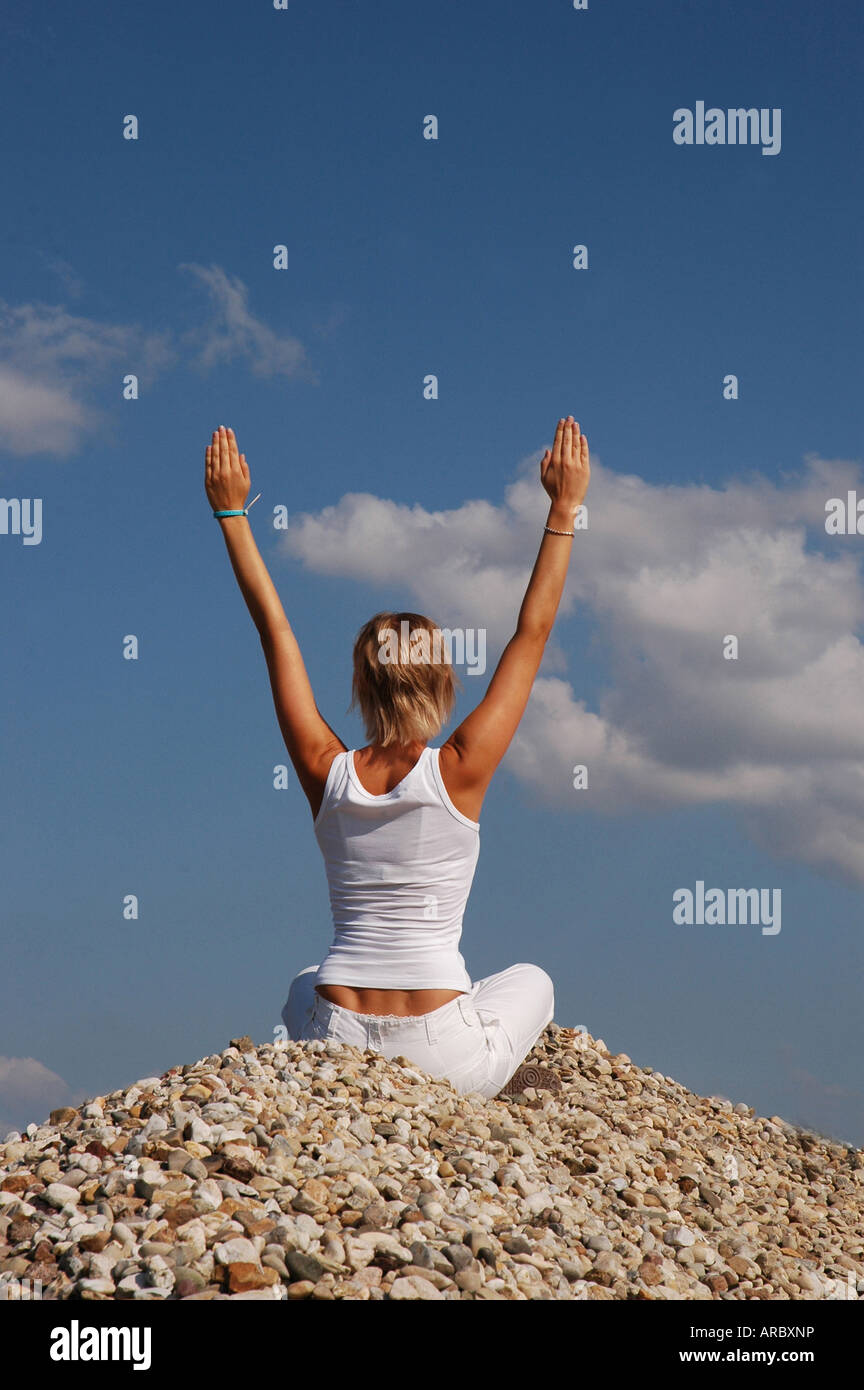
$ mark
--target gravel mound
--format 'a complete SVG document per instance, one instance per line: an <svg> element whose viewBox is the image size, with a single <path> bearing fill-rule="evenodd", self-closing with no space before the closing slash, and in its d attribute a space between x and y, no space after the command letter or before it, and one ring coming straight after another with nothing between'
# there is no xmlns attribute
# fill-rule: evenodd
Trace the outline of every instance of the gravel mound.
<svg viewBox="0 0 864 1390"><path fill-rule="evenodd" d="M404 1058L389 1062L372 1052L323 1041L257 1046L238 1038L225 1051L52 1116L0 1144L0 1297L97 1300L324 1299L631 1299L864 1299L864 1153L724 1099L699 1097L666 1076L609 1053L602 1040L551 1023L527 1060L555 1071L562 1087L487 1100L432 1079Z"/></svg>

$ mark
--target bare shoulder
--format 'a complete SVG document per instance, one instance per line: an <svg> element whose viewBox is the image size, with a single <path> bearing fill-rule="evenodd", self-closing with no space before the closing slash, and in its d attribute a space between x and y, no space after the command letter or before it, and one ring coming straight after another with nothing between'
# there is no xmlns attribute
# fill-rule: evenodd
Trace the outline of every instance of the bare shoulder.
<svg viewBox="0 0 864 1390"><path fill-rule="evenodd" d="M451 801L458 811L471 820L478 821L487 787L478 787L476 776L470 776L457 746L451 739L439 749L439 769L444 786Z"/></svg>

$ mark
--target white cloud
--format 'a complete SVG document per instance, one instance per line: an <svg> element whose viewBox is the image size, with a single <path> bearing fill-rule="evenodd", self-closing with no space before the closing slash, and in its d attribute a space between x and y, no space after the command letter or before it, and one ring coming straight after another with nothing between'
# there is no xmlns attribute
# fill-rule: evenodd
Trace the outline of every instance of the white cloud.
<svg viewBox="0 0 864 1390"><path fill-rule="evenodd" d="M774 484L758 476L722 487L657 485L592 464L588 530L577 535L560 615L589 614L595 632L589 648L570 651L571 680L550 676L548 659L507 757L507 766L543 798L575 811L625 812L640 807L722 805L731 809L754 840L768 850L864 885L864 649L859 634L864 623L861 538L828 538L824 532L825 501L862 484L858 464L808 457L803 474ZM354 493L316 515L295 517L285 537L285 550L312 571L398 587L441 624L488 628L490 646L500 648L510 635L534 560L547 504L533 461L532 472L510 484L501 507L477 500L444 513ZM605 684L592 709L578 694L578 669L601 664ZM570 771L576 762L589 765L589 792L573 792ZM559 625L551 664L562 670L568 630ZM721 642L728 633L739 638L739 660L724 661Z"/></svg>
<svg viewBox="0 0 864 1390"><path fill-rule="evenodd" d="M0 424L5 450L18 455L46 452L60 455L69 454L88 426L88 412L67 387L30 380L25 374L0 363Z"/></svg>
<svg viewBox="0 0 864 1390"><path fill-rule="evenodd" d="M318 378L307 365L305 349L297 338L277 333L249 311L247 286L216 265L206 267L187 263L179 268L191 271L207 288L213 312L207 324L163 332L150 332L137 324L112 324L72 314L60 305L37 302L13 305L0 300L0 433L5 451L18 455L46 453L64 457L80 449L86 436L107 428L105 407L94 402L108 392L119 402L123 376L134 373L144 388L151 386L158 374L181 360L207 370L223 362L244 358L255 375L298 377L314 383ZM49 268L64 279L69 296L79 296L82 286L64 260L44 258Z"/></svg>
<svg viewBox="0 0 864 1390"><path fill-rule="evenodd" d="M198 364L203 368L245 357L255 375L299 377L315 383L318 379L307 364L304 346L296 337L278 334L249 310L248 289L239 278L229 276L218 264L206 267L193 263L184 263L178 268L190 271L208 288L213 315L209 324L186 334L186 342L196 351Z"/></svg>
<svg viewBox="0 0 864 1390"><path fill-rule="evenodd" d="M116 374L116 389L119 398L121 376L134 371L145 385L174 358L165 335L147 333L135 326L108 324L68 313L62 306L36 303L13 306L0 300L0 427L4 449L19 456L45 452L65 456L79 448L85 435L102 425L102 412L87 401L90 390L112 372Z"/></svg>
<svg viewBox="0 0 864 1390"><path fill-rule="evenodd" d="M13 1058L0 1056L0 1140L12 1129L22 1130L30 1123L45 1123L51 1110L67 1105L78 1106L85 1097L82 1093L73 1093L66 1081L34 1058Z"/></svg>

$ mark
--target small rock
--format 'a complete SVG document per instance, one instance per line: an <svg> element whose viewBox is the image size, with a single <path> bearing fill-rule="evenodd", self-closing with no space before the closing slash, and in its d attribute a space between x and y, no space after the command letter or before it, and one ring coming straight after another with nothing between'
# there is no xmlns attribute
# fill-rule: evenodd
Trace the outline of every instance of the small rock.
<svg viewBox="0 0 864 1390"><path fill-rule="evenodd" d="M675 1225L666 1228L664 1235L666 1243L677 1248L682 1248L694 1246L696 1239L694 1232L688 1227L681 1225Z"/></svg>
<svg viewBox="0 0 864 1390"><path fill-rule="evenodd" d="M391 1286L389 1297L394 1300L417 1300L421 1299L438 1300L442 1299L443 1295L426 1277L417 1275L398 1277Z"/></svg>
<svg viewBox="0 0 864 1390"><path fill-rule="evenodd" d="M280 1280L277 1271L262 1267L255 1262L235 1262L227 1265L227 1286L230 1292L236 1294L264 1288L275 1284Z"/></svg>
<svg viewBox="0 0 864 1390"><path fill-rule="evenodd" d="M67 1205L77 1205L80 1200L78 1189L59 1182L48 1184L43 1195L45 1200L54 1208L60 1209Z"/></svg>
<svg viewBox="0 0 864 1390"><path fill-rule="evenodd" d="M213 1251L215 1260L220 1264L225 1266L235 1263L249 1263L254 1264L258 1262L258 1252L252 1241L241 1237L235 1237L223 1243L216 1244Z"/></svg>
<svg viewBox="0 0 864 1390"><path fill-rule="evenodd" d="M286 1251L284 1258L285 1262L294 1282L309 1281L315 1284L325 1272L325 1268L321 1261L312 1255L308 1255L295 1251Z"/></svg>

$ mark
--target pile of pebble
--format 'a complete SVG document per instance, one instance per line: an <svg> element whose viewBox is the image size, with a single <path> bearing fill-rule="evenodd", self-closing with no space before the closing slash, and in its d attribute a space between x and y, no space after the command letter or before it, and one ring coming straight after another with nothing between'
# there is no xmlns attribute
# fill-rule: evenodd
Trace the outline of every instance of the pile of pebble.
<svg viewBox="0 0 864 1390"><path fill-rule="evenodd" d="M658 1071L641 1068L590 1035L550 1024L527 1060L555 1070L561 1089L485 1099L429 1077L411 1063L327 1040L256 1046L243 1037L220 1053L53 1115L0 1143L0 1297L99 1300L286 1299L290 1300L595 1299L691 1300L864 1298L864 1153L722 1099L699 1097Z"/></svg>

